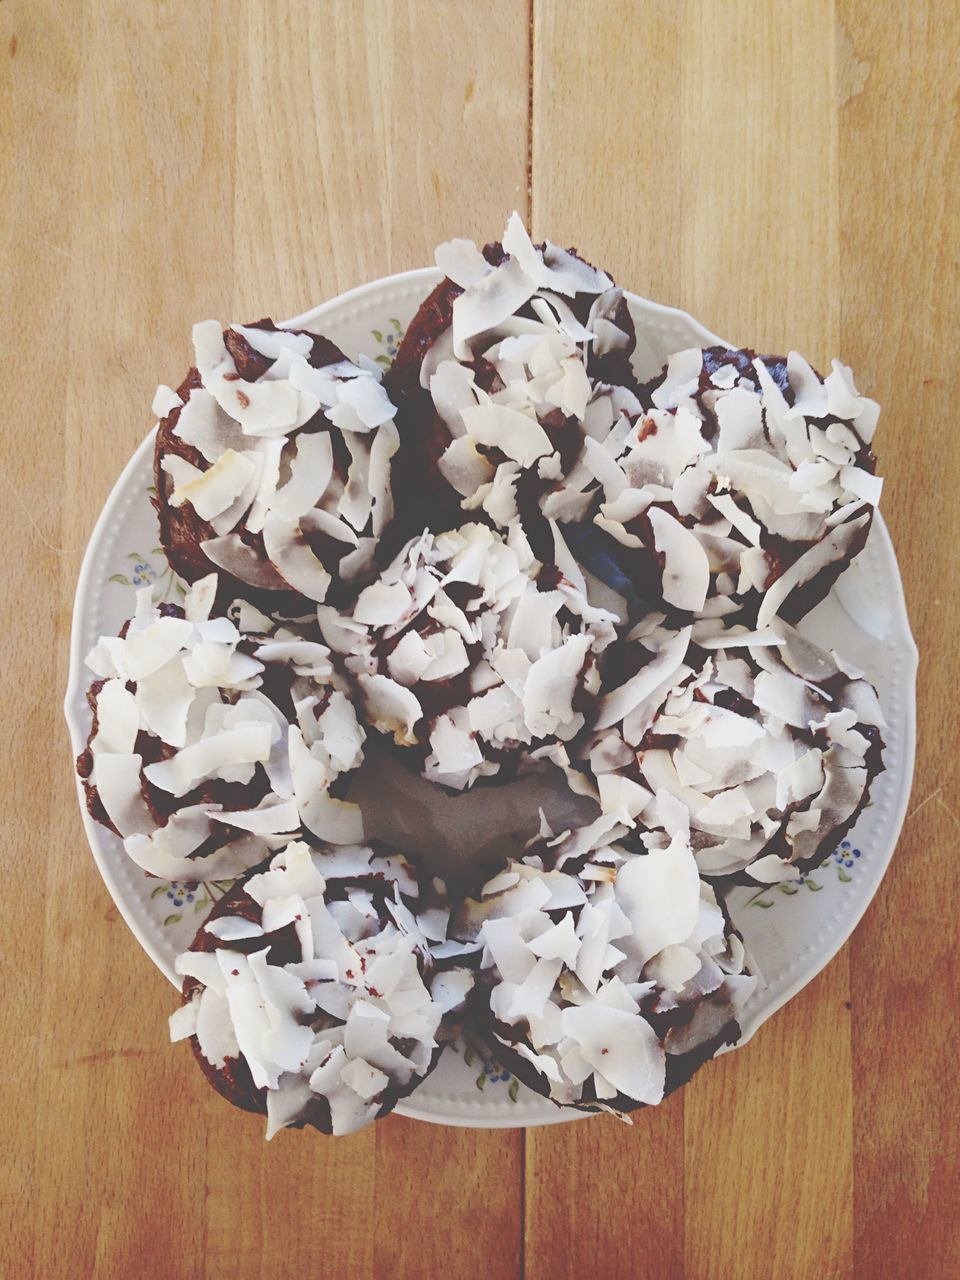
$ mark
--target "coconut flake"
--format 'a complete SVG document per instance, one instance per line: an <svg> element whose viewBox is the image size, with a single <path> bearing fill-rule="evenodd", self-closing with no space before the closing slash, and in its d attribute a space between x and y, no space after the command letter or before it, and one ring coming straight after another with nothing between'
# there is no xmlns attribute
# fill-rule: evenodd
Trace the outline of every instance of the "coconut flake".
<svg viewBox="0 0 960 1280"><path fill-rule="evenodd" d="M165 418L184 403L179 394L164 384L159 384L152 401L151 410L154 416L161 419Z"/></svg>
<svg viewBox="0 0 960 1280"><path fill-rule="evenodd" d="M270 507L283 519L289 521L297 520L315 507L326 492L333 472L333 452L330 434L326 432L305 432L298 435L295 441L296 452L290 462L289 478L284 485L276 489L270 500Z"/></svg>
<svg viewBox="0 0 960 1280"><path fill-rule="evenodd" d="M246 453L240 453L228 448L208 470L176 489L170 497L170 502L175 508L190 502L199 517L208 521L228 508L245 489L255 470L254 463Z"/></svg>
<svg viewBox="0 0 960 1280"><path fill-rule="evenodd" d="M382 732L392 733L398 744L412 745L415 741L413 730L422 715L422 709L415 695L393 680L380 674L362 677L359 681L366 715L373 725Z"/></svg>
<svg viewBox="0 0 960 1280"><path fill-rule="evenodd" d="M209 920L204 924L204 930L221 941L227 942L250 938L263 937L264 929L257 923L238 916L222 916L215 919Z"/></svg>
<svg viewBox="0 0 960 1280"><path fill-rule="evenodd" d="M869 513L864 513L858 517L843 524L803 554L778 578L766 593L758 610L757 621L758 626L765 626L774 618L793 590L814 577L831 563L844 557L854 542L859 532L870 518Z"/></svg>
<svg viewBox="0 0 960 1280"><path fill-rule="evenodd" d="M186 444L197 449L208 463L214 464L227 448L242 452L250 443L236 422L223 412L212 395L202 387L192 389L173 427L173 434Z"/></svg>
<svg viewBox="0 0 960 1280"><path fill-rule="evenodd" d="M142 757L136 754L113 754L101 752L95 755L92 780L100 800L112 824L122 837L153 831L156 825L143 798L141 790L141 777Z"/></svg>
<svg viewBox="0 0 960 1280"><path fill-rule="evenodd" d="M531 666L524 688L523 699L525 719L532 733L539 737L555 733L564 740L579 728L572 705L578 677L591 644L589 635L576 635L570 637L561 647L545 654Z"/></svg>
<svg viewBox="0 0 960 1280"><path fill-rule="evenodd" d="M690 642L693 627L687 627L668 638L663 646L647 664L624 684L604 695L600 702L599 712L595 724L596 729L604 729L616 724L648 698L658 687L675 675L681 666Z"/></svg>
<svg viewBox="0 0 960 1280"><path fill-rule="evenodd" d="M215 538L201 541L200 546L207 558L220 569L242 582L259 590L285 590L290 585L275 568L234 532Z"/></svg>
<svg viewBox="0 0 960 1280"><path fill-rule="evenodd" d="M592 1068L596 1077L608 1082L614 1090L644 1104L653 1105L662 1100L665 1083L665 1059L663 1050L652 1027L641 1016L594 1004L567 1008L562 1013L563 1032L575 1041L582 1057Z"/></svg>
<svg viewBox="0 0 960 1280"><path fill-rule="evenodd" d="M468 436L462 435L452 440L438 460L437 465L446 482L463 497L469 497L476 493L481 487L490 483L494 476L494 468L487 458L478 452L475 442Z"/></svg>
<svg viewBox="0 0 960 1280"><path fill-rule="evenodd" d="M136 699L127 689L123 679L107 680L96 696L97 734L90 740L90 747L95 756L100 753L130 755L135 751L136 741L140 728L140 715Z"/></svg>
<svg viewBox="0 0 960 1280"><path fill-rule="evenodd" d="M800 879L800 873L799 869L778 856L771 854L751 862L746 868L747 874L758 883L765 884L772 884Z"/></svg>
<svg viewBox="0 0 960 1280"><path fill-rule="evenodd" d="M540 457L550 454L554 450L549 437L534 417L505 406L494 404L485 404L464 408L462 415L467 431L476 444L499 449L522 467L529 467Z"/></svg>
<svg viewBox="0 0 960 1280"><path fill-rule="evenodd" d="M147 765L143 773L153 785L175 796L183 796L204 779L217 776L236 781L248 781L254 764L264 762L269 758L272 738L271 726L260 723L249 723L205 738L199 742L183 749L170 759Z"/></svg>
<svg viewBox="0 0 960 1280"><path fill-rule="evenodd" d="M509 258L502 264L474 283L454 300L452 310L452 328L454 352L458 359L470 358L470 340L492 329L510 317L528 301L535 291L535 285L515 259Z"/></svg>
<svg viewBox="0 0 960 1280"><path fill-rule="evenodd" d="M464 239L455 239L438 246L435 255L436 265L441 272L454 283L464 289L480 282L493 270L474 243Z"/></svg>
<svg viewBox="0 0 960 1280"><path fill-rule="evenodd" d="M674 838L667 847L630 858L618 871L615 889L618 903L630 921L634 944L645 961L670 945L685 941L695 927L699 910L699 875L696 862L688 844L680 836Z"/></svg>
<svg viewBox="0 0 960 1280"><path fill-rule="evenodd" d="M330 575L308 545L301 530L299 522L286 519L274 511L270 511L264 520L263 531L264 546L266 553L282 581L308 598L319 603L324 601L331 580Z"/></svg>
<svg viewBox="0 0 960 1280"><path fill-rule="evenodd" d="M475 740L468 730L457 727L449 716L444 715L437 718L431 731L429 740L432 752L436 758L438 772L442 774L455 774L469 770L482 763L483 757Z"/></svg>
<svg viewBox="0 0 960 1280"><path fill-rule="evenodd" d="M697 537L661 508L651 507L648 512L648 518L653 529L656 549L664 554L665 560L663 572L663 596L667 602L683 610L697 611L703 607L709 587L710 569L706 554Z"/></svg>

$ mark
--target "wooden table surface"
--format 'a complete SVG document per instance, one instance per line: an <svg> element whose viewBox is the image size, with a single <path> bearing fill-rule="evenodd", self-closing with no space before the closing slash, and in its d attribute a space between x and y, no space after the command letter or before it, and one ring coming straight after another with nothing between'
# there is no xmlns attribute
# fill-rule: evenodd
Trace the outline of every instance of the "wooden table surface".
<svg viewBox="0 0 960 1280"><path fill-rule="evenodd" d="M327 3L305 0L0 0L2 442L4 886L0 1079L0 1273L5 1277L260 1277L708 1278L941 1277L958 1275L956 921L943 912L958 887L957 562L960 433L955 426L958 314L958 20L950 0L710 0ZM885 408L877 441L886 478L883 508L897 546L922 659L918 762L912 806L889 874L856 935L824 973L739 1052L709 1066L686 1091L627 1127L607 1118L531 1132L449 1130L393 1117L346 1141L287 1134L266 1146L260 1121L231 1112L165 1034L173 993L128 932L97 875L80 825L61 710L72 597L85 540L122 464L146 431L156 382L176 383L189 361L193 320L291 314L367 279L430 262L435 244L453 235L492 239L516 206L540 236L575 245L634 290L687 309L733 340L775 352L795 345L821 366L838 353Z"/></svg>

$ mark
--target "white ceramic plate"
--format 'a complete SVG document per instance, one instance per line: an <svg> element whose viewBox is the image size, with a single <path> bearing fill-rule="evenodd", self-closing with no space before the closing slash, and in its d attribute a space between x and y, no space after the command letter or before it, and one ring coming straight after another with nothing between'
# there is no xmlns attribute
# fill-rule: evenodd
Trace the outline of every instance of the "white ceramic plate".
<svg viewBox="0 0 960 1280"><path fill-rule="evenodd" d="M885 772L874 785L872 801L850 836L825 866L799 883L756 891L736 890L731 901L734 917L766 981L745 1010L743 1041L824 967L852 932L877 889L896 844L910 790L914 758L916 650L909 629L896 559L883 520L877 517L866 549L802 628L813 638L826 640L863 669L878 688L888 724ZM75 600L69 682L65 707L74 753L82 751L91 720L84 696L90 679L82 660L100 634L115 633L132 611L134 587L153 582L157 598L177 599L178 586L159 549L157 523L148 495L152 479L153 432L130 460L103 508L85 555ZM134 936L174 984L173 957L189 944L222 886L169 884L149 878L126 858L119 840L89 818L78 783L86 834L103 879ZM486 1061L467 1045L446 1053L437 1070L398 1111L425 1121L476 1127L528 1126L576 1118L527 1090L494 1062ZM357 288L286 323L324 333L355 359L361 352L388 365L418 305L440 277L428 268L391 277ZM489 792L451 798L424 784L419 792L406 772L397 780L380 759L373 765L380 802L378 814L366 815L368 835L387 836L422 827L423 807L404 813L413 793L431 808L434 844L442 847L446 831L471 832L468 846L478 849L491 842ZM628 294L639 337L635 362L640 377L651 377L674 350L721 341L686 314ZM493 834L517 837L534 829L537 803L546 803L541 784L520 783L498 789L496 811L505 815Z"/></svg>

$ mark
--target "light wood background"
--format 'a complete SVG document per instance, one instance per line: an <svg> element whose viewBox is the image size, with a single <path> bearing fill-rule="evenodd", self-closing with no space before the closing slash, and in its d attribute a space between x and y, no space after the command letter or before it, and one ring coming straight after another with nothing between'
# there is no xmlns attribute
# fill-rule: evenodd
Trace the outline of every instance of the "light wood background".
<svg viewBox="0 0 960 1280"><path fill-rule="evenodd" d="M0 1272L4 1277L465 1278L651 1277L662 1280L950 1277L960 1274L957 1226L957 671L960 436L956 421L958 315L957 10L949 0L645 0L324 3L319 0L0 0L0 354L0 546L3 550L3 924L0 930ZM890 873L851 944L746 1050L712 1065L682 1094L628 1128L605 1118L533 1132L467 1132L390 1119L343 1143L287 1134L265 1146L259 1121L231 1112L164 1036L172 992L128 933L98 878L80 827L61 712L71 601L85 540L120 467L150 424L148 404L159 379L175 384L188 363L193 320L291 314L368 278L430 262L435 243L454 234L493 239L516 206L539 235L575 245L635 290L686 308L729 337L771 351L795 344L820 366L838 353L885 407L878 442L887 483L884 496L922 656L918 764L913 803Z"/></svg>

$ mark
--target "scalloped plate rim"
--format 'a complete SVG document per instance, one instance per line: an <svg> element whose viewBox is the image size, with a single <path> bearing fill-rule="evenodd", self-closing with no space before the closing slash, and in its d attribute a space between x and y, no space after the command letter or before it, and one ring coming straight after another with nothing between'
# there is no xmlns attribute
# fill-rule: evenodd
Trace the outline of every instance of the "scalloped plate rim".
<svg viewBox="0 0 960 1280"><path fill-rule="evenodd" d="M869 891L862 893L855 910L815 956L814 964L799 972L775 997L745 1020L739 1047L747 1043L763 1023L822 971L853 933L874 896L896 846L909 801L916 746L915 684L918 656L909 625L901 577L888 531L879 510L873 525L889 577L885 584L891 593L891 621L897 643L906 662L903 719L903 761L898 773L899 791L884 850L874 864ZM157 427L153 428L134 451L110 492L91 533L78 578L72 612L69 669L64 709L74 757L84 748L86 732L81 719L85 705L84 659L82 630L91 591L95 563L118 509L128 498L133 478L149 460ZM483 1116L470 1113L491 1108L491 1094L474 1097L431 1097L427 1107L417 1106L412 1099L399 1104L397 1112L410 1118L459 1127L515 1128L567 1122L588 1117L586 1113L563 1110L531 1091L524 1091L523 1102L510 1103L510 1113ZM427 294L442 277L435 267L410 270L363 284L281 323L281 327L305 327L327 318L330 312L382 301L386 292ZM75 782L85 833L100 875L128 928L159 969L178 987L168 968L169 961L155 941L141 927L119 881L98 827L87 811L82 783L75 773ZM703 344L729 345L685 311L651 301L624 290L634 314L648 328L681 326L699 337Z"/></svg>

